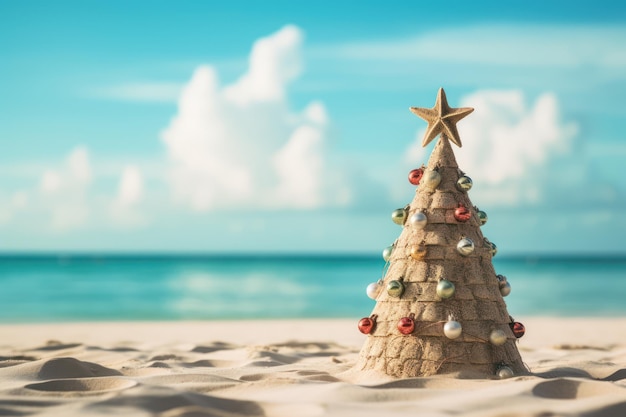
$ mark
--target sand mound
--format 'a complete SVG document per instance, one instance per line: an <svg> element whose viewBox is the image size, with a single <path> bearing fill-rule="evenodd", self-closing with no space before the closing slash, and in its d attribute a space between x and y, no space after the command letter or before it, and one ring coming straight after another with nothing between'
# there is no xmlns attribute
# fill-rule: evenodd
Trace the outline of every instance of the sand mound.
<svg viewBox="0 0 626 417"><path fill-rule="evenodd" d="M29 384L25 385L25 388L38 391L51 392L70 392L79 393L88 392L95 393L126 389L134 386L138 383L132 380L120 378L108 378L86 378L50 380L45 382Z"/></svg>

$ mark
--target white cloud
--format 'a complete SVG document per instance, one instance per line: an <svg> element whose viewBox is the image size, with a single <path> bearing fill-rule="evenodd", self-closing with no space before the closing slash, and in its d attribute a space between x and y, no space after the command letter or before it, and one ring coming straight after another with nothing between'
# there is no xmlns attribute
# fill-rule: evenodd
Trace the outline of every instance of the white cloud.
<svg viewBox="0 0 626 417"><path fill-rule="evenodd" d="M122 173L118 188L118 192L116 202L123 207L131 207L140 203L143 197L144 191L144 186L143 177L139 168L133 165L125 167Z"/></svg>
<svg viewBox="0 0 626 417"><path fill-rule="evenodd" d="M292 25L287 25L273 35L258 40L254 43L249 61L249 70L234 84L225 88L224 93L225 98L240 105L261 101L282 101L285 97L285 88L288 83L300 75L302 68L300 53L303 35L300 29Z"/></svg>
<svg viewBox="0 0 626 417"><path fill-rule="evenodd" d="M128 165L123 170L119 181L117 195L111 205L110 213L112 219L116 224L124 226L137 226L145 224L146 220L145 215L138 209L144 197L144 179L141 170L136 165Z"/></svg>
<svg viewBox="0 0 626 417"><path fill-rule="evenodd" d="M61 176L58 172L49 170L44 172L41 178L40 185L40 189L43 193L50 194L57 192L61 188L62 184Z"/></svg>
<svg viewBox="0 0 626 417"><path fill-rule="evenodd" d="M67 157L63 166L57 169L49 169L42 174L39 185L40 195L40 209L49 212L51 217L51 225L53 229L60 231L71 229L81 226L85 223L89 215L89 211L87 194L92 180L92 170L88 151L85 147L79 146L72 150Z"/></svg>
<svg viewBox="0 0 626 417"><path fill-rule="evenodd" d="M322 192L321 174L324 166L323 156L323 137L321 131L311 126L302 126L296 129L285 146L274 155L273 164L278 175L279 183L273 202L277 205L286 207L313 208L323 205L321 198Z"/></svg>
<svg viewBox="0 0 626 417"><path fill-rule="evenodd" d="M232 85L221 87L215 69L209 66L199 67L183 90L179 102L178 112L162 135L170 162L169 181L176 200L198 211L220 208L241 207L268 208L314 208L345 203L345 198L340 198L342 185L333 176L333 169L328 166L326 151L328 117L322 102L312 102L301 112L291 111L286 97L287 85L301 73L300 53L302 34L296 26L286 26L274 34L256 41L253 47L248 71Z"/></svg>
<svg viewBox="0 0 626 417"><path fill-rule="evenodd" d="M519 204L523 202L538 203L543 199L548 188L558 184L558 178L563 175L572 175L569 171L559 172L553 164L556 159L570 150L570 145L578 130L575 124L561 121L557 99L552 93L546 93L537 98L534 104L528 107L521 91L479 91L463 98L460 107L472 107L476 109L472 114L459 122L458 127L463 144L462 150L454 149L459 167L473 179L472 199L494 206ZM407 151L407 160L414 162L426 159L426 149L421 147L421 141L425 128L421 128L416 135L416 140ZM570 176L568 180L575 180Z"/></svg>

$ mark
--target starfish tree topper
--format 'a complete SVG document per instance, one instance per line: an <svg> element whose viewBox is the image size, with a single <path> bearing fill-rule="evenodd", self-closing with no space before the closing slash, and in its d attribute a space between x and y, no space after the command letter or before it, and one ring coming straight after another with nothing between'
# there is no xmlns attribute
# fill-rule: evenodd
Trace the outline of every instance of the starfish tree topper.
<svg viewBox="0 0 626 417"><path fill-rule="evenodd" d="M470 113L475 109L469 107L461 108L452 108L448 105L446 95L444 90L440 87L437 97L435 105L432 109L426 108L411 107L410 110L415 114L425 120L428 124L422 143L423 148L427 145L440 134L451 141L460 148L462 144L455 124Z"/></svg>

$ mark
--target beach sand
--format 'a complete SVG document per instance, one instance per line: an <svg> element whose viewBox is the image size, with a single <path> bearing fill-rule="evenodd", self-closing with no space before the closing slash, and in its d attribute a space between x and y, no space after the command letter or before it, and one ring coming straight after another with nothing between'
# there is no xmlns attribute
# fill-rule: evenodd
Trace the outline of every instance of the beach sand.
<svg viewBox="0 0 626 417"><path fill-rule="evenodd" d="M559 318L534 318L523 320L528 333L519 341L520 353L534 375L502 380L476 380L435 377L396 380L380 375L350 371L365 337L356 330L356 320L290 320L278 321L99 323L0 325L0 416L97 416L112 415L182 417L280 416L297 417L320 416L478 416L482 417L549 416L626 417L626 318L567 319Z"/></svg>

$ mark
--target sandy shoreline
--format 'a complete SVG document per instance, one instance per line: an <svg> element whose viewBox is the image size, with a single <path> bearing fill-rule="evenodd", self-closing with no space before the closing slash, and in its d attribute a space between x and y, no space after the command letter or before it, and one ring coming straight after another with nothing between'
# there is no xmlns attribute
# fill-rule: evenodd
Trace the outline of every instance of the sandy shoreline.
<svg viewBox="0 0 626 417"><path fill-rule="evenodd" d="M195 322L127 322L0 325L0 415L62 415L205 416L396 416L412 414L423 416L465 415L470 416L626 416L626 318L533 318L523 320L528 332L518 344L524 360L535 375L503 380L461 380L437 377L396 380L372 374L356 374L350 371L365 337L356 330L356 320L282 320Z"/></svg>

